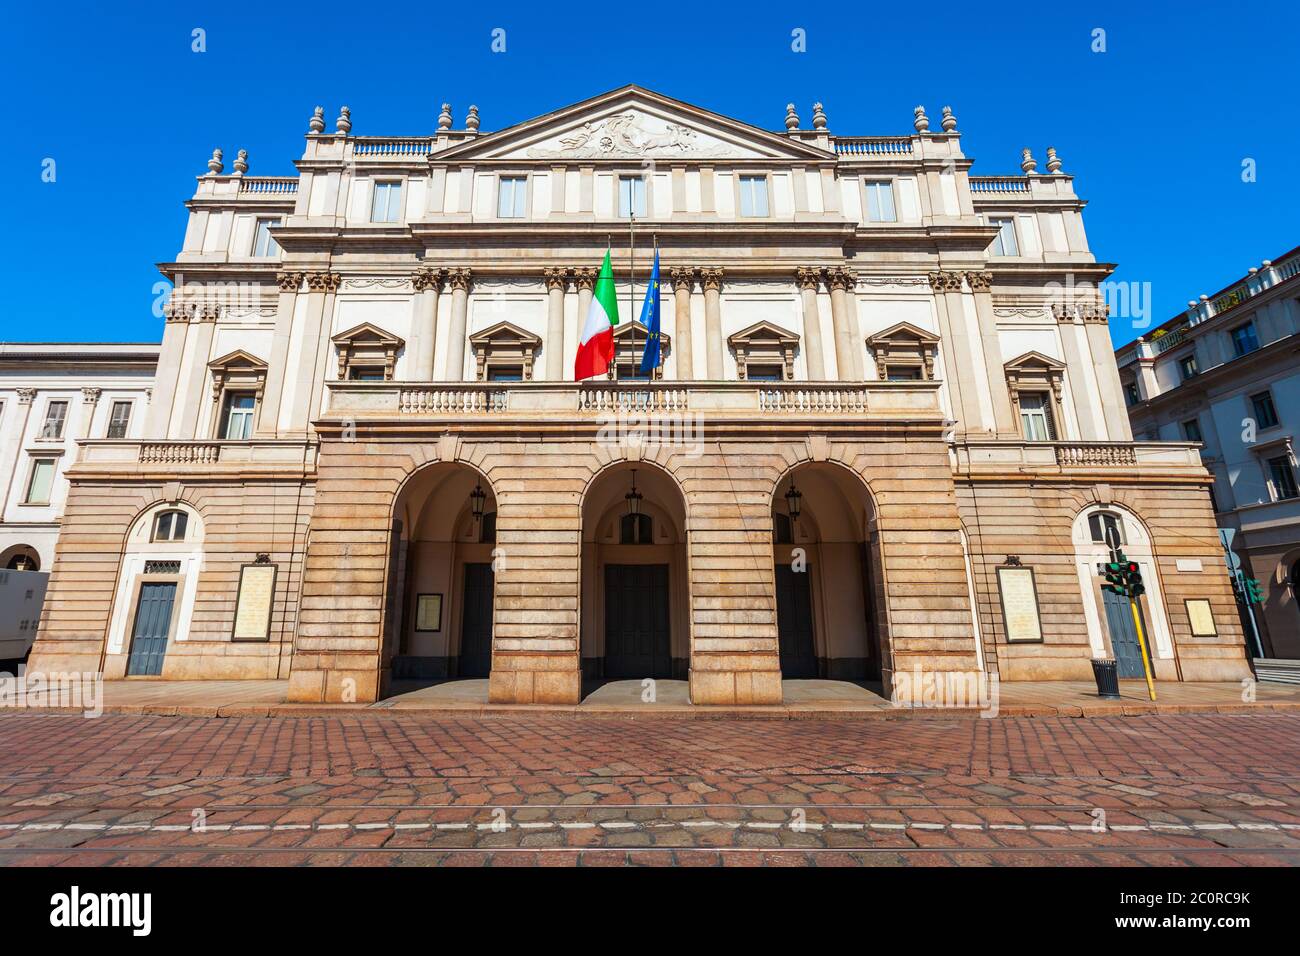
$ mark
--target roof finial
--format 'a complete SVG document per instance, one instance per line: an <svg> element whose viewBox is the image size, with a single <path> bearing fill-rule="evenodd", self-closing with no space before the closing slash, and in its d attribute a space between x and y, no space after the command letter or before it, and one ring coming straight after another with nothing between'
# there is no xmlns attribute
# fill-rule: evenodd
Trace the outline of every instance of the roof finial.
<svg viewBox="0 0 1300 956"><path fill-rule="evenodd" d="M1025 175L1030 175L1035 173L1037 167L1037 163L1033 157L1030 149L1026 147L1022 151L1022 157L1021 168Z"/></svg>
<svg viewBox="0 0 1300 956"><path fill-rule="evenodd" d="M814 129L823 130L827 129L827 117L824 111L822 103L816 102L813 106L813 116L812 121Z"/></svg>
<svg viewBox="0 0 1300 956"><path fill-rule="evenodd" d="M213 150L211 159L207 163L209 171L209 175L220 175L223 171L223 152L219 147Z"/></svg>
<svg viewBox="0 0 1300 956"><path fill-rule="evenodd" d="M350 117L350 109L346 106L341 106L340 113L336 121L336 131L341 134L346 135L350 132L352 125Z"/></svg>
<svg viewBox="0 0 1300 956"><path fill-rule="evenodd" d="M313 115L309 121L309 132L313 134L321 134L325 129L324 111L323 106L315 106Z"/></svg>
<svg viewBox="0 0 1300 956"><path fill-rule="evenodd" d="M942 109L942 115L941 126L944 132L952 132L956 129L957 123L956 119L950 106L944 106Z"/></svg>
<svg viewBox="0 0 1300 956"><path fill-rule="evenodd" d="M794 103L787 103L787 111L785 119L785 125L787 129L792 131L798 129L800 124L800 120L796 112L796 108Z"/></svg>
<svg viewBox="0 0 1300 956"><path fill-rule="evenodd" d="M929 129L929 120L925 113L925 109L923 105L918 105L914 110L915 119L914 120L914 126L918 133L926 133Z"/></svg>
<svg viewBox="0 0 1300 956"><path fill-rule="evenodd" d="M438 130L447 130L451 128L452 123L451 104L443 102L437 123Z"/></svg>
<svg viewBox="0 0 1300 956"><path fill-rule="evenodd" d="M1050 145L1047 149L1047 160L1046 167L1049 173L1054 174L1059 173L1062 167L1062 163L1058 156L1055 148Z"/></svg>
<svg viewBox="0 0 1300 956"><path fill-rule="evenodd" d="M470 105L465 123L466 130L472 132L477 132L480 125L480 121L478 109L477 105Z"/></svg>
<svg viewBox="0 0 1300 956"><path fill-rule="evenodd" d="M237 157L233 165L235 172L242 175L247 172L249 167L248 162L248 151L245 149L240 149L237 154Z"/></svg>

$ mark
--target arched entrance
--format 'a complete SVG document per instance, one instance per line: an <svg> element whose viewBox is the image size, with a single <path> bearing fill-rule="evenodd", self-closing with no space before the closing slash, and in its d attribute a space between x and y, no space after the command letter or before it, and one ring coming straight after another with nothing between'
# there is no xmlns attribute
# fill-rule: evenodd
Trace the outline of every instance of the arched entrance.
<svg viewBox="0 0 1300 956"><path fill-rule="evenodd" d="M393 514L386 595L383 662L388 691L409 689L414 682L430 683L448 680L481 680L484 700L492 655L496 499L488 479L475 469L460 463L441 462L424 467L410 477L398 495Z"/></svg>
<svg viewBox="0 0 1300 956"><path fill-rule="evenodd" d="M879 570L874 509L863 481L847 469L831 463L807 463L794 468L777 483L772 502L774 572L781 671L784 680L823 678L850 681L878 681L881 674L882 640L876 609L884 605L883 582Z"/></svg>
<svg viewBox="0 0 1300 956"><path fill-rule="evenodd" d="M584 681L596 683L609 680L688 679L690 655L690 614L685 501L674 479L659 467L645 462L625 462L610 467L595 478L584 495L582 511L581 616L581 654Z"/></svg>

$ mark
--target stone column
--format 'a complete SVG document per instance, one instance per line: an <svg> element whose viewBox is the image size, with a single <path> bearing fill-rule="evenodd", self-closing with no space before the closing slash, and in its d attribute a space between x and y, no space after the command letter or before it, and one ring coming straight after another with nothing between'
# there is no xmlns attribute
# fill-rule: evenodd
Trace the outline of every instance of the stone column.
<svg viewBox="0 0 1300 956"><path fill-rule="evenodd" d="M438 302L445 276L445 270L428 268L419 270L412 278L412 285L417 295L417 300L411 340L408 344L412 357L410 379L422 382L432 381L434 377L434 359Z"/></svg>
<svg viewBox="0 0 1300 956"><path fill-rule="evenodd" d="M694 270L688 267L676 267L670 270L670 276L675 296L673 348L676 355L677 380L689 381L694 379L693 340L691 305L691 294L694 281Z"/></svg>
<svg viewBox="0 0 1300 956"><path fill-rule="evenodd" d="M78 431L78 438L83 439L89 438L95 412L103 390L98 387L83 387L83 412Z"/></svg>
<svg viewBox="0 0 1300 956"><path fill-rule="evenodd" d="M305 274L308 287L306 312L303 324L303 348L299 365L285 373L294 375L293 399L286 431L293 436L305 435L310 421L314 417L312 401L318 374L323 382L324 370L320 360L320 353L330 338L324 325L328 298L332 297L341 282L340 274L322 271Z"/></svg>
<svg viewBox="0 0 1300 956"><path fill-rule="evenodd" d="M798 268L796 272L796 280L801 292L804 317L804 329L803 346L808 378L815 381L821 381L826 379L825 365L817 297L820 275L816 268Z"/></svg>
<svg viewBox="0 0 1300 956"><path fill-rule="evenodd" d="M840 380L861 381L863 377L859 352L860 348L853 315L849 312L848 290L854 286L854 277L847 268L838 267L827 271L827 282L831 291L832 317L835 335L838 376Z"/></svg>
<svg viewBox="0 0 1300 956"><path fill-rule="evenodd" d="M546 358L545 369L545 378L554 381L564 380L564 302L566 287L568 283L568 271L562 268L547 268L544 273L548 294L548 316L546 337L543 347Z"/></svg>
<svg viewBox="0 0 1300 956"><path fill-rule="evenodd" d="M143 437L149 439L166 439L168 435L173 404L178 383L188 330L191 307L172 302L165 309L165 327L157 367L156 375Z"/></svg>
<svg viewBox="0 0 1300 956"><path fill-rule="evenodd" d="M966 280L974 296L985 373L988 379L993 406L992 412L997 436L1004 439L1015 439L1020 437L1020 427L1012 410L1003 370L1001 349L991 295L992 274L984 271L965 273Z"/></svg>
<svg viewBox="0 0 1300 956"><path fill-rule="evenodd" d="M1082 314L1085 335L1099 388L1103 417L1101 437L1114 441L1132 441L1131 423L1128 414L1108 326L1109 307L1103 300L1083 307Z"/></svg>
<svg viewBox="0 0 1300 956"><path fill-rule="evenodd" d="M593 267L585 267L574 270L574 281L578 291L578 305L576 326L575 341L580 339L594 291L594 285L599 272Z"/></svg>
<svg viewBox="0 0 1300 956"><path fill-rule="evenodd" d="M452 381L460 381L464 379L464 360L467 341L468 297L471 284L471 271L467 268L450 269L448 276L452 289L451 320L449 334L447 380Z"/></svg>
<svg viewBox="0 0 1300 956"><path fill-rule="evenodd" d="M172 431L174 436L183 439L200 438L197 432L200 409L206 389L195 386L209 378L208 368L217 320L217 306L200 306L196 326L193 322L189 333L193 340L189 348L192 357L187 364L190 368L187 392L181 396L179 424L174 423Z"/></svg>
<svg viewBox="0 0 1300 956"><path fill-rule="evenodd" d="M277 275L279 290L276 319L261 413L257 417L257 435L264 437L273 437L277 434L284 383L287 370L289 345L298 291L304 280L304 272L282 272Z"/></svg>
<svg viewBox="0 0 1300 956"><path fill-rule="evenodd" d="M723 272L722 268L705 268L700 273L705 296L706 372L708 380L719 381L724 378L723 343L720 308L720 294Z"/></svg>
<svg viewBox="0 0 1300 956"><path fill-rule="evenodd" d="M962 272L930 272L928 276L935 297L940 329L940 342L944 357L944 375L953 412L958 422L956 431L972 435L987 435L979 394L971 375L983 374L983 362L976 360L968 325L962 305ZM1001 374L1002 388L1006 390L1005 375Z"/></svg>

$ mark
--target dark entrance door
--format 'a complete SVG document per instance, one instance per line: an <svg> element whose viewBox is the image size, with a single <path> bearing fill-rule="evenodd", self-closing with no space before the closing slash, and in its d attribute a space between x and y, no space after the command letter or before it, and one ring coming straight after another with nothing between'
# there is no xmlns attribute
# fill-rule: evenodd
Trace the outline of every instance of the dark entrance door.
<svg viewBox="0 0 1300 956"><path fill-rule="evenodd" d="M611 565L605 567L605 676L609 678L672 678L669 619L668 564Z"/></svg>
<svg viewBox="0 0 1300 956"><path fill-rule="evenodd" d="M815 651L810 581L811 567L797 573L787 564L776 564L775 569L779 646L782 677L788 679L807 679L819 676Z"/></svg>
<svg viewBox="0 0 1300 956"><path fill-rule="evenodd" d="M138 601L127 669L127 676L160 675L167 646L176 589L176 581L163 582L142 582Z"/></svg>
<svg viewBox="0 0 1300 956"><path fill-rule="evenodd" d="M464 580L461 647L458 673L460 678L486 678L490 674L494 583L494 573L491 563L466 563L464 567Z"/></svg>
<svg viewBox="0 0 1300 956"><path fill-rule="evenodd" d="M1145 677L1141 651L1128 599L1108 591L1102 591L1108 630L1113 650L1117 661L1119 677L1141 679ZM1145 621L1143 620L1144 635L1148 634Z"/></svg>

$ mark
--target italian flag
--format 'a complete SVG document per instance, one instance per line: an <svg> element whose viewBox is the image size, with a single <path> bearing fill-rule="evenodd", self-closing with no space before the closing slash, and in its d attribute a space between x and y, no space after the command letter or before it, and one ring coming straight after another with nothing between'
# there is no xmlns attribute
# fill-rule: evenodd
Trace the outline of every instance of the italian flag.
<svg viewBox="0 0 1300 956"><path fill-rule="evenodd" d="M618 322L617 299L610 254L607 249L594 289L575 360L575 381L606 374L614 355L613 328Z"/></svg>

